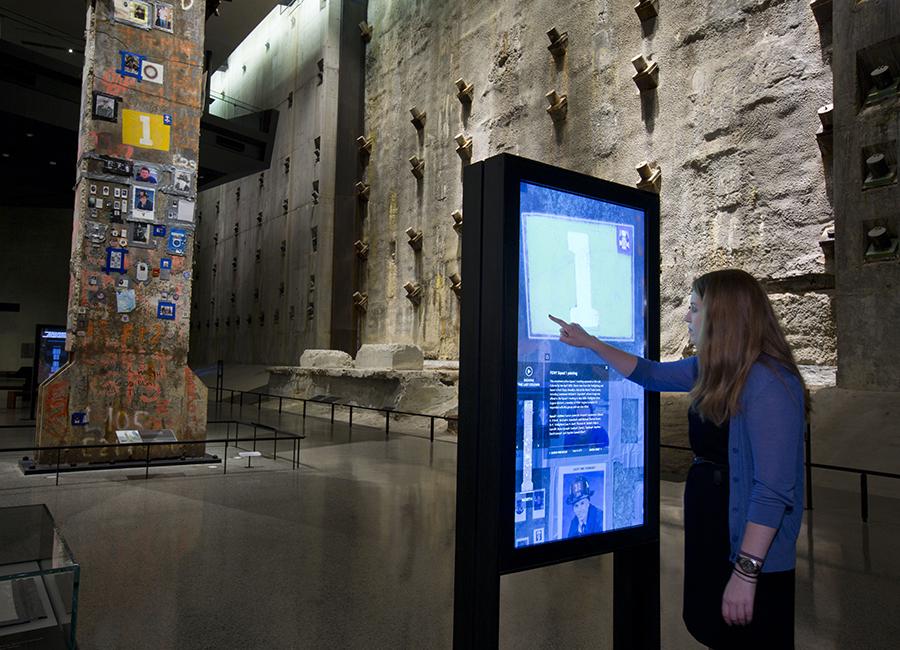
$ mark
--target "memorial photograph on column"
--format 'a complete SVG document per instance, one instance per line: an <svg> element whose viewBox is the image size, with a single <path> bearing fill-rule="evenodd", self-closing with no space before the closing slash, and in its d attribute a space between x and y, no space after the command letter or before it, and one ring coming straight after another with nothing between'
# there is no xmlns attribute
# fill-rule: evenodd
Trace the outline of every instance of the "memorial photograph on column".
<svg viewBox="0 0 900 650"><path fill-rule="evenodd" d="M512 525L503 528L511 533L501 541L509 556L537 554L536 546L545 547L539 555L556 556L564 544L584 552L620 542L628 529L638 536L656 522L654 512L648 514L645 493L648 461L657 456L648 454L648 412L643 389L617 373L592 352L559 343L559 328L548 315L581 324L587 332L638 356L652 356L649 317L657 317L648 283L648 255L656 256L655 225L648 234L647 219L658 219L653 201L642 201L630 187L616 200L604 198L598 182L593 195L574 191L567 184L521 177L518 200L519 233L515 447L507 452L515 455L514 485L504 492L511 503ZM654 461L650 480L657 480Z"/></svg>

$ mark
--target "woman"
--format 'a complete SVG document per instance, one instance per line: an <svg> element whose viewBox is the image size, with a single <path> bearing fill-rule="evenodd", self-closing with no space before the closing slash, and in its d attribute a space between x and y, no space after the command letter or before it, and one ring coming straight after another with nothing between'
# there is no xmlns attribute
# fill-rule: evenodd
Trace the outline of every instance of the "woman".
<svg viewBox="0 0 900 650"><path fill-rule="evenodd" d="M706 274L694 280L689 310L685 318L697 356L664 364L637 357L589 336L580 325L551 317L560 327L560 342L591 349L626 378L654 391L690 392L693 399L688 415L691 446L695 454L685 489L685 547L684 618L687 628L697 640L712 648L793 648L795 547L803 512L803 437L806 413L804 401L805 385L764 289L751 275L739 270L723 270Z"/></svg>

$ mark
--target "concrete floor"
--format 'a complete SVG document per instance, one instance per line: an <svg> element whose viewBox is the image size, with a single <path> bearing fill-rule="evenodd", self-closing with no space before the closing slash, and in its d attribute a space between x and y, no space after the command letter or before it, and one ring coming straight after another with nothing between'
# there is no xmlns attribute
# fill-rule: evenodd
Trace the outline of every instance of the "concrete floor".
<svg viewBox="0 0 900 650"><path fill-rule="evenodd" d="M59 488L47 476L22 477L11 455L0 455L0 506L47 502L83 569L78 634L81 648L445 648L451 646L456 444L401 435L385 440L383 430L354 426L351 439L346 424L307 419L300 470L292 471L288 460L256 459L252 470L230 461L226 477L220 465L153 469L147 481L141 469L63 475ZM897 499L873 496L869 524L859 522L858 493L817 486L814 517L808 512L799 545L797 600L797 638L800 649L890 648L900 636L900 560L895 553L900 537L900 508ZM502 582L501 646L512 648L596 648L611 646L611 560L599 557L510 576ZM681 624L682 483L663 482L661 503L663 648L698 649ZM31 438L30 429L0 430L0 447ZM289 415L284 427L301 429L302 419Z"/></svg>

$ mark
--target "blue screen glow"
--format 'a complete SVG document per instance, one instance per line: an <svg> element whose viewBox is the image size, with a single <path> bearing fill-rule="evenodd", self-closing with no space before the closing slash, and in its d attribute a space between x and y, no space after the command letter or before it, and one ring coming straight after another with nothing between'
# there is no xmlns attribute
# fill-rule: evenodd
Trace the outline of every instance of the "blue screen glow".
<svg viewBox="0 0 900 650"><path fill-rule="evenodd" d="M591 351L574 348L558 341L559 329L547 314L579 323L591 334L629 352L645 356L644 214L641 210L522 181L520 188L520 241L515 506L514 513L515 547L529 546L641 525L644 520L644 391L608 367Z"/></svg>

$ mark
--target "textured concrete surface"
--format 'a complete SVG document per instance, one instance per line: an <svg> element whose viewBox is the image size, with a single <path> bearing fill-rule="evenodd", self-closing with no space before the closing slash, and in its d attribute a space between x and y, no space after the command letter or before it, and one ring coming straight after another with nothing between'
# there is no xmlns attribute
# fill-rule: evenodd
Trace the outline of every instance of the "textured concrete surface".
<svg viewBox="0 0 900 650"><path fill-rule="evenodd" d="M41 386L38 397L37 442L41 445L74 445L116 441L116 429L173 429L179 440L197 440L205 436L206 388L187 366L190 318L193 224L170 219L170 208L181 195L192 199L197 184L193 174L182 191L175 188L174 169L197 171L199 122L203 106L203 5L172 8L173 32L141 28L115 20L112 2L87 5L85 66L82 93L75 213L72 237L66 348L71 352L70 363ZM145 221L165 226L168 234L138 242L127 219L137 214L126 207L117 221L112 209L124 187L128 206L138 190L132 174L116 175L105 170L100 155L157 166L151 187L155 193ZM151 83L144 71L123 75L127 52L164 66L163 83ZM102 121L92 117L93 91L118 97L116 121ZM71 461L130 457L132 448L125 447L64 453ZM157 447L151 455L191 454L193 449ZM133 292L131 309L118 307L119 290ZM110 268L110 250L120 251L122 272ZM175 227L184 231L179 250L171 250ZM129 134L125 111L137 112ZM170 318L161 318L164 304L171 310ZM145 264L143 279L136 274L140 263Z"/></svg>
<svg viewBox="0 0 900 650"><path fill-rule="evenodd" d="M330 368L352 367L353 363L353 358L347 353L337 350L317 350L309 349L304 351L300 358L300 366L306 368L313 368L317 367Z"/></svg>
<svg viewBox="0 0 900 650"><path fill-rule="evenodd" d="M339 147L361 135L371 139L371 153L360 157L369 194L360 240L370 248L352 267L344 265L333 272L353 275L357 290L369 300L358 319L360 343L413 343L430 359L458 358L459 301L452 288L462 252L452 212L461 209L463 159L457 154L456 134L472 138L472 160L507 151L627 184L638 182L635 166L644 159L662 168L662 355L676 357L687 340L681 318L692 276L721 266L740 266L763 278L796 278L829 271L818 241L824 224L832 220L825 166L816 139L817 109L831 99L830 51L806 0L731 0L711 4L676 0L664 3L657 18L641 24L630 3L537 0L515 3L371 2L367 19L374 29L365 60L365 133L334 133ZM313 139L334 120L326 110L341 70L328 67L329 36L338 28L317 3L308 0L269 18L230 58L228 70L215 76L214 87L250 106L277 106L282 115L273 168L265 174L263 189L253 177L208 192L201 198L204 214L218 216L204 224L200 239L205 274L196 291L210 326L195 330L195 359L291 364L306 347L327 347L321 301L333 285L322 258L344 259L331 246L325 223L334 212L326 162L336 155L327 136L320 142L321 163L315 163ZM835 365L834 292L824 284L773 296L801 363ZM659 88L639 93L630 60L641 53L660 66ZM568 97L567 119L555 125L547 114L545 93L554 89ZM569 34L566 56L554 60L545 32L552 27ZM458 101L455 80L474 85L470 106ZM427 114L421 130L409 123L413 106ZM412 155L425 162L421 180L409 172ZM418 304L408 299L405 284L422 289ZM317 59L324 59L323 86L318 85ZM350 292L333 300L352 302ZM318 205L311 197L318 180Z"/></svg>
<svg viewBox="0 0 900 650"><path fill-rule="evenodd" d="M339 398L342 403L378 408L391 407L397 410L423 414L446 415L455 414L457 406L459 371L450 369L397 370L379 368L302 368L287 366L269 368L268 392L278 395L306 398L323 395Z"/></svg>
<svg viewBox="0 0 900 650"><path fill-rule="evenodd" d="M450 213L462 207L461 162L453 136L461 132L473 139L473 160L506 151L631 185L639 179L634 166L646 159L662 168L662 355L677 356L687 339L681 320L692 276L721 266L740 266L763 278L782 278L824 271L824 258L817 242L823 225L832 218L823 165L814 134L818 126L817 109L831 99L831 75L816 22L806 0L731 0L713 3L674 1L661 3L659 18L641 24L630 3L531 0L517 3L369 2L369 21L375 29L368 56L366 86L366 132L375 140L365 179L371 187L365 238L371 248L359 290L368 293L368 310L362 322L362 342L414 342L422 347L427 358L457 356L459 305L447 278L459 270L460 240ZM834 364L835 344L830 295L817 292L800 292L776 301L802 363ZM641 53L660 65L659 88L640 94L635 84L631 58ZM555 126L546 112L545 93L553 89L568 96L568 118ZM560 61L551 57L545 32L552 27L568 33L568 51ZM475 87L471 108L459 103L454 82L459 77ZM418 307L405 298L404 283L418 282L424 290ZM423 231L421 252L407 245L406 228ZM410 125L410 107L428 113L422 131ZM409 173L409 156L426 161L421 181Z"/></svg>
<svg viewBox="0 0 900 650"><path fill-rule="evenodd" d="M229 57L227 67L213 74L211 80L212 112L228 119L268 107L280 111L270 170L202 192L197 201L204 218L197 231L199 273L195 283L196 318L201 325L192 332L192 362L199 365L225 359L233 363L296 363L305 348L329 348L330 304L334 199L335 118L338 77L336 44L331 29L331 3L306 0L288 8L276 7Z"/></svg>
<svg viewBox="0 0 900 650"><path fill-rule="evenodd" d="M421 370L424 366L424 361L422 351L417 345L395 344L363 344L357 353L355 361L355 368L377 368L399 370Z"/></svg>
<svg viewBox="0 0 900 650"><path fill-rule="evenodd" d="M900 188L896 176L897 162L900 157L900 126L897 119L900 97L897 93L867 107L864 100L871 85L869 74L880 65L887 65L894 80L900 75L900 5L895 2L835 3L833 24L834 70L833 188L835 209L835 251L838 339L838 385L843 388L882 391L900 391L900 346L897 339L897 324L900 319L898 288L900 284L900 258L897 254L879 262L866 257L869 242L865 234L874 226L885 226L891 238L900 237L900 220L896 209L900 202ZM896 175L885 185L868 189L863 184L869 171L864 161L877 152L883 154Z"/></svg>
<svg viewBox="0 0 900 650"><path fill-rule="evenodd" d="M354 427L352 443L345 426L308 420L300 470L291 471L287 460L254 459L252 470L232 461L224 477L221 466L154 469L146 482L142 471L131 470L63 476L59 488L44 476L22 477L10 456L0 457L0 494L4 506L46 502L82 567L78 642L84 648L334 648L451 648L456 446L401 436L385 441L381 432ZM797 648L807 649L889 648L900 633L897 616L900 570L895 547L899 532L897 499L873 498L870 524L860 525L855 493L820 488L817 509L807 515L800 534L797 574ZM608 555L503 577L501 584L501 648L610 648L612 563ZM698 649L681 622L683 549L681 483L661 483L662 647L666 650Z"/></svg>

